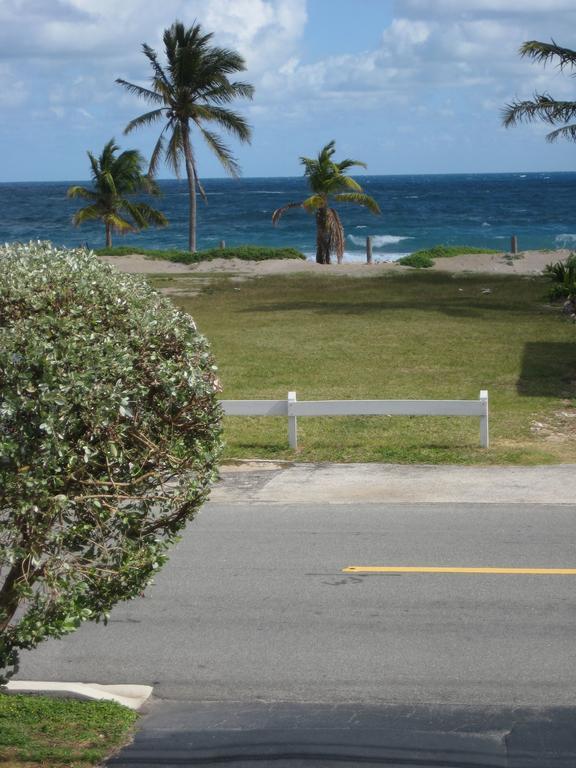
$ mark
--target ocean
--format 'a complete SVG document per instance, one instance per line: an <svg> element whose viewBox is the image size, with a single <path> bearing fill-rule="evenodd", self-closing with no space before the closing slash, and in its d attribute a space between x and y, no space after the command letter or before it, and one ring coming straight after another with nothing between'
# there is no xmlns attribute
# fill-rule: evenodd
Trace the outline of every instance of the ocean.
<svg viewBox="0 0 576 768"><path fill-rule="evenodd" d="M364 260L366 236L372 236L375 261L393 260L419 249L437 244L466 245L509 251L511 235L517 235L519 249L552 249L576 246L576 172L561 173L474 174L355 177L380 205L383 214L376 216L359 206L343 205L338 208L346 233L346 260ZM274 209L289 202L302 200L307 194L305 178L279 178L208 179L203 182L208 198L208 205L198 200L198 248L216 247L222 239L228 246L246 244L295 247L312 259L315 252L315 218L300 209L288 210L277 228L272 226L271 216ZM47 240L59 245L98 248L104 245L104 227L96 223L73 227L71 220L82 201L66 199L66 189L73 184L90 185L86 182L0 183L0 242ZM162 196L152 201L169 219L170 227L114 238L114 244L148 248L187 248L187 190L185 180L159 181Z"/></svg>

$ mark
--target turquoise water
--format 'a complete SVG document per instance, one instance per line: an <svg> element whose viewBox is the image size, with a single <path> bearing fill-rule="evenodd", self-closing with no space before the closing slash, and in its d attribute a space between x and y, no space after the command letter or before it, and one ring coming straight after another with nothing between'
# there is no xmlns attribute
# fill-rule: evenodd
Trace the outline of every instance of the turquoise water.
<svg viewBox="0 0 576 768"><path fill-rule="evenodd" d="M468 245L508 251L511 234L517 234L520 249L576 247L576 173L528 173L524 174L484 174L356 177L368 193L377 200L382 210L382 216L375 216L359 206L340 206L339 211L346 233L346 259L364 259L366 235L372 235L375 260L388 260L437 243ZM298 209L288 211L278 227L271 226L271 215L275 208L307 196L304 178L247 178L243 179L208 179L204 183L209 203L198 203L198 248L216 247L221 239L228 245L253 244L295 247L312 257L315 250L315 218ZM0 242L48 239L57 244L101 247L104 241L103 227L97 223L74 228L70 220L80 201L66 199L66 189L74 182L0 183ZM152 203L170 219L170 227L115 238L114 245L187 248L187 198L186 181L167 180L159 183L163 195Z"/></svg>

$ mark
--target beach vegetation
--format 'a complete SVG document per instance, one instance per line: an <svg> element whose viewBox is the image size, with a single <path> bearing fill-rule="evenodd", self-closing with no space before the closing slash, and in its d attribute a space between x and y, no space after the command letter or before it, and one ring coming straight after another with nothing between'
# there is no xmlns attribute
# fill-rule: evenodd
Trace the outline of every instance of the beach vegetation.
<svg viewBox="0 0 576 768"><path fill-rule="evenodd" d="M356 166L366 167L365 163L357 160L347 159L337 163L332 159L335 152L335 142L331 141L323 147L316 158L301 157L300 161L305 167L304 175L307 179L311 195L301 202L292 202L275 210L272 216L272 221L275 226L287 210L294 208L300 208L316 216L316 262L320 264L330 264L332 255L336 255L338 263L342 262L345 243L344 229L337 211L331 206L331 202L348 203L364 206L375 214L380 214L380 209L376 201L364 192L358 182L346 174L347 169Z"/></svg>
<svg viewBox="0 0 576 768"><path fill-rule="evenodd" d="M34 696L0 694L0 762L7 768L29 768L33 765L49 768L84 768L91 765L101 765L102 761L128 742L138 716L135 712L114 702L102 701L84 701L75 699Z"/></svg>
<svg viewBox="0 0 576 768"><path fill-rule="evenodd" d="M220 409L216 397L219 385L211 352L191 317L154 291L142 277L120 273L86 250L57 249L44 242L0 247L0 591L0 673L8 677L16 665L18 649L31 649L47 637L60 637L89 620L105 620L115 603L140 596L167 557L167 549L207 498L220 450Z"/></svg>
<svg viewBox="0 0 576 768"><path fill-rule="evenodd" d="M482 253L495 254L500 251L471 246L449 246L440 244L429 248L416 251L399 259L398 263L402 265L417 268L429 268L433 266L436 258L449 258L462 255L470 255Z"/></svg>
<svg viewBox="0 0 576 768"><path fill-rule="evenodd" d="M505 127L510 127L522 122L528 122L541 121L555 127L546 137L547 141L552 142L559 138L565 138L576 142L576 122L570 122L576 120L576 101L554 99L548 92L535 94L531 100L514 100L503 109L503 123ZM569 70L573 75L576 67L576 51L559 46L553 40L549 43L534 41L527 41L521 47L519 52L522 57L527 57L538 63L547 64L553 62L560 71Z"/></svg>
<svg viewBox="0 0 576 768"><path fill-rule="evenodd" d="M144 157L136 150L125 150L118 155L119 147L112 138L105 146L98 158L88 151L93 187L73 186L67 190L68 197L86 200L88 204L73 215L73 223L78 226L88 221L102 221L105 226L105 240L107 248L112 246L112 233L125 234L155 226L165 227L168 222L164 215L146 202L134 200L132 195L143 192L149 195L158 195L159 191L156 185L144 172Z"/></svg>
<svg viewBox="0 0 576 768"><path fill-rule="evenodd" d="M286 418L224 417L225 457L231 460L254 458L275 460L457 464L539 464L576 462L576 349L572 324L559 322L562 310L542 300L548 284L543 276L437 272L432 270L390 271L371 277L322 274L263 276L240 283L213 274L203 286L186 274L150 279L170 291L177 306L193 313L197 324L209 337L218 360L225 399L285 399L289 390L295 390L299 400L343 399L477 399L481 389L489 389L491 449L480 448L477 418L418 417L339 417L298 419L299 451L289 449Z"/></svg>
<svg viewBox="0 0 576 768"><path fill-rule="evenodd" d="M549 296L552 301L563 300L567 311L571 316L576 316L576 253L571 253L569 257L564 261L560 261L546 266L544 274L552 284L549 292Z"/></svg>
<svg viewBox="0 0 576 768"><path fill-rule="evenodd" d="M283 259L294 259L305 260L306 256L294 248L244 245L209 249L193 252L176 249L143 249L136 247L125 246L113 248L103 248L96 251L97 255L118 256L136 254L143 255L151 259L164 260L186 264L194 264L217 259L236 259L248 261L259 261Z"/></svg>
<svg viewBox="0 0 576 768"><path fill-rule="evenodd" d="M205 33L197 22L187 29L181 22L177 21L164 31L163 39L166 64L161 63L157 53L146 43L141 47L152 71L149 88L118 78L116 82L149 104L152 109L129 122L124 133L160 122L164 124L150 159L149 174L154 177L162 157L178 177L182 161L187 175L189 198L189 251L196 252L196 207L197 191L206 202L206 196L199 179L196 158L192 143L192 131L196 130L230 176L239 176L239 165L220 135L205 126L214 124L242 142L250 142L251 130L244 117L226 106L238 98L252 98L254 89L249 83L232 79L235 74L246 69L244 59L236 51L211 45L213 33Z"/></svg>

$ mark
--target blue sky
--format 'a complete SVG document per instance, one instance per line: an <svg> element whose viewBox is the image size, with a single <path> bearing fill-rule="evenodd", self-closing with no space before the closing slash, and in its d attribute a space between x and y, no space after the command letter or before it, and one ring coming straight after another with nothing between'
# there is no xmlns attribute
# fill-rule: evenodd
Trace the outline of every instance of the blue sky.
<svg viewBox="0 0 576 768"><path fill-rule="evenodd" d="M336 139L338 155L364 159L371 174L391 174L575 170L576 146L565 141L551 145L544 141L546 127L539 124L502 129L500 108L515 97L528 98L536 91L549 91L556 98L576 99L576 78L519 58L517 51L523 40L554 40L564 46L575 48L576 8L573 0L241 0L121 0L0 0L0 181L87 179L86 149L98 152L113 135L123 148L138 148L148 157L159 129L150 127L126 137L121 133L128 120L146 110L144 105L114 84L116 76L145 84L150 71L139 46L145 41L161 52L161 33L177 18L189 24L196 19L215 34L215 42L238 49L248 61L245 78L256 86L254 102L237 105L253 126L253 143L248 147L233 146L246 176L300 175L299 155L314 155L328 140ZM197 145L198 166L203 177L225 175L200 140ZM170 177L167 168L160 168L160 177Z"/></svg>

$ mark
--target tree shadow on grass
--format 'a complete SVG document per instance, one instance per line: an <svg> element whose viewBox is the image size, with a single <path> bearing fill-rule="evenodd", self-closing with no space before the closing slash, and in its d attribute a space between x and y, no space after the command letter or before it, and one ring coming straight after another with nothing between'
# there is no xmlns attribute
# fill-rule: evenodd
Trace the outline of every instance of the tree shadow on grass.
<svg viewBox="0 0 576 768"><path fill-rule="evenodd" d="M525 344L521 371L517 383L517 393L523 396L542 397L556 397L567 398L576 397L576 341L574 342L529 342Z"/></svg>
<svg viewBox="0 0 576 768"><path fill-rule="evenodd" d="M422 300L406 301L373 301L357 302L307 301L281 301L247 307L238 311L242 314L261 313L294 312L300 311L304 312L337 316L342 315L364 315L401 310L407 310L421 312L439 313L455 317L480 317L487 311L497 311L520 315L533 314L534 310L530 304L519 306L506 301L457 299L440 302L429 301L424 296Z"/></svg>

